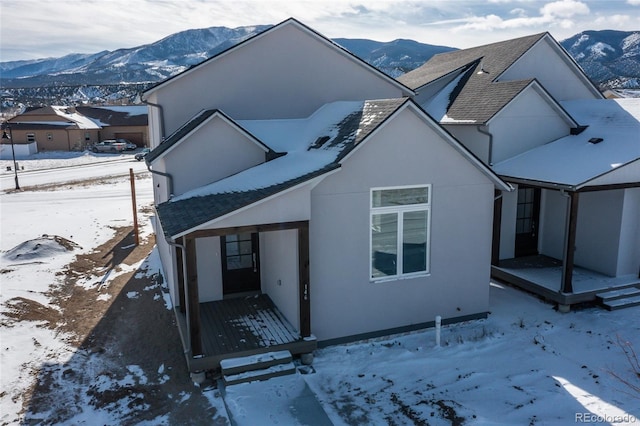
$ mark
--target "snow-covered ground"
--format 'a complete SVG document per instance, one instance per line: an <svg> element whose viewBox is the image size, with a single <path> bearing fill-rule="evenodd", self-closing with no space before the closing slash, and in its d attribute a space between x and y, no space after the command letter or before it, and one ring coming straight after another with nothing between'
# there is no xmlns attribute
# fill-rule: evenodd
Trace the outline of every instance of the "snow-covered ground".
<svg viewBox="0 0 640 426"><path fill-rule="evenodd" d="M560 425L579 423L640 424L640 367L630 350L640 351L640 307L611 312L592 306L563 314L529 294L493 282L491 289L491 315L485 320L443 326L440 347L435 347L435 329L321 349L316 352L312 367L304 369L303 378L335 424L409 425L413 424ZM13 322L6 314L17 301L31 300L49 309L58 309L46 293L62 279L59 274L78 254L86 253L113 237L113 227L132 225L130 182L123 176L80 186L61 185L45 190L1 193L0 198L0 342L0 424L10 424L23 418L23 393L35 382L38 370L47 363L63 364L76 354L63 333L42 326L36 321ZM145 413L145 404L132 405L124 402L100 407L86 403L80 412L61 424L118 424L127 409L129 416ZM177 396L184 403L204 395L211 407L225 411L219 392L186 385ZM267 416L264 405L252 411L250 405L262 397L258 394L245 402L250 424L263 425L268 417L272 423L287 424L292 417ZM148 381L134 365L126 367L131 377L118 379L101 374L99 383L86 384L93 389L108 389L123 381ZM136 181L138 206L152 204L151 176L142 173ZM161 268L154 251L150 257L117 272L122 273L132 269L143 275ZM94 161L52 157L34 160L30 168L66 167L70 161ZM115 273L78 280L79 286L108 285ZM286 395L278 378L255 387L261 392ZM139 424L171 424L167 412L153 412L154 421L140 420ZM167 384L166 365L159 367L157 389ZM205 413L192 412L194 422L208 422ZM143 222L142 235L152 232L148 222ZM106 172L94 167L97 177Z"/></svg>

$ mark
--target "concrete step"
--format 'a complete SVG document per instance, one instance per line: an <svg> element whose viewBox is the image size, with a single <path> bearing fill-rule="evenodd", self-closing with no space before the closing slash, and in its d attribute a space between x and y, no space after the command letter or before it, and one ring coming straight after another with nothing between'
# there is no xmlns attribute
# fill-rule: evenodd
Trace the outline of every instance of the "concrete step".
<svg viewBox="0 0 640 426"><path fill-rule="evenodd" d="M231 375L253 370L264 369L274 365L287 363L292 361L292 354L288 351L279 351L263 353L249 356L224 359L220 363L221 369L221 373Z"/></svg>
<svg viewBox="0 0 640 426"><path fill-rule="evenodd" d="M259 381L265 381L272 378L277 377L294 374L296 373L296 368L293 362L287 362L289 363L275 365L262 369L250 370L231 375L223 374L222 378L225 386L229 386L241 383L245 383Z"/></svg>
<svg viewBox="0 0 640 426"><path fill-rule="evenodd" d="M630 287L621 289L596 294L596 297L602 302L633 296L640 295L640 288L634 287Z"/></svg>
<svg viewBox="0 0 640 426"><path fill-rule="evenodd" d="M626 308L640 305L640 295L635 295L637 296L632 296L603 301L602 305L609 310L614 310Z"/></svg>

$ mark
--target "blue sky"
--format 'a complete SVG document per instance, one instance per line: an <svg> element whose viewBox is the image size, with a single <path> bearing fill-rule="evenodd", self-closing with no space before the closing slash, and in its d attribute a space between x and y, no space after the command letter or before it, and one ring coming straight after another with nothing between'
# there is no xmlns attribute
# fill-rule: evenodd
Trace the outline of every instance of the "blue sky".
<svg viewBox="0 0 640 426"><path fill-rule="evenodd" d="M430 44L465 48L540 32L548 31L559 41L585 30L640 30L640 0L437 0L420 1L398 0L315 0L110 0L1 0L0 5L0 61L57 57L70 53L88 53L132 47L154 42L173 33L188 29L221 26L233 27L262 24L275 24L289 17L295 17L328 37L365 38L382 41L407 38Z"/></svg>

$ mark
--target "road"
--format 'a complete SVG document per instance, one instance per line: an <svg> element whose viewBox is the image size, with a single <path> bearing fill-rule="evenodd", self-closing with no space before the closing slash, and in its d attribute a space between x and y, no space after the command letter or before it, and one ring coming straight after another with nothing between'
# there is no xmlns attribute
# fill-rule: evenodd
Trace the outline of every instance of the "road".
<svg viewBox="0 0 640 426"><path fill-rule="evenodd" d="M96 179L105 177L124 176L129 175L129 169L133 169L136 174L142 172L147 171L144 161L139 162L131 157L120 159L100 162L90 163L84 165L64 166L64 160L59 161L56 166L48 169L28 170L19 170L18 175L19 186L24 189L30 187L75 182ZM13 172L3 171L0 177L0 191L5 192L15 188L15 176Z"/></svg>

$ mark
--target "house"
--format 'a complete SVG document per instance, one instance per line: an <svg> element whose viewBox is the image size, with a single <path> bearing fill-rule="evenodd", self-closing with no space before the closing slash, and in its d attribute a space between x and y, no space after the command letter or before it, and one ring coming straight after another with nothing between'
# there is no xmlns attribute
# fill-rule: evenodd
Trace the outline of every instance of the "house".
<svg viewBox="0 0 640 426"><path fill-rule="evenodd" d="M7 121L3 127L10 126L17 152L21 155L26 155L41 151L63 151L82 150L88 145L98 142L100 126L88 118L78 113L74 107L56 106L31 108Z"/></svg>
<svg viewBox="0 0 640 426"><path fill-rule="evenodd" d="M147 106L110 106L88 107L48 106L44 107L31 108L7 121L2 127L10 126L13 137L17 155L27 155L42 151L71 151L84 150L89 146L102 140L122 138L127 139L142 147L148 145L147 116Z"/></svg>
<svg viewBox="0 0 640 426"><path fill-rule="evenodd" d="M541 295L567 311L572 304L594 301L599 293L615 289L633 293L640 280L640 118L637 99L606 100L574 61L547 32L435 56L421 67L402 76L398 80L416 91L415 100L495 172L518 190L497 198L492 261L494 276Z"/></svg>
<svg viewBox="0 0 640 426"><path fill-rule="evenodd" d="M126 139L134 143L139 147L145 147L149 145L148 138L148 127L147 108L145 105L109 106L80 106L76 107L77 112L82 115L89 118L100 126L100 140L111 139Z"/></svg>
<svg viewBox="0 0 640 426"><path fill-rule="evenodd" d="M142 98L148 104L152 152L145 158L153 175L157 216L154 224L165 277L169 287L190 370L217 369L224 358L284 349L296 354L312 352L314 347L431 326L438 315L448 322L484 317L488 309L494 193L511 190L493 171L457 141L412 100L413 91L370 66L295 19L289 19L146 91Z"/></svg>

